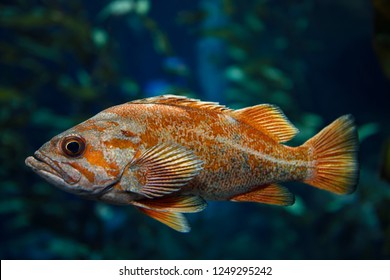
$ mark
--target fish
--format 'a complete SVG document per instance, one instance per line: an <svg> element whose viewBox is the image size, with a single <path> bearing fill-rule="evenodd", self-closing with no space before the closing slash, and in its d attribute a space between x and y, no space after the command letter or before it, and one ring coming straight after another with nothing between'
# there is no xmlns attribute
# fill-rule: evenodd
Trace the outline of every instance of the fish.
<svg viewBox="0 0 390 280"><path fill-rule="evenodd" d="M302 145L294 147L284 144L297 134L298 130L287 118L278 106L270 104L262 104L235 110L214 102L207 102L176 95L162 95L129 102L106 109L87 120L55 136L25 160L26 165L48 182L65 191L90 199L118 205L132 205L145 214L179 232L190 232L190 226L184 214L200 212L207 207L207 201L251 202L283 206L292 205L295 200L294 195L282 182L299 181L320 189L339 194L353 193L358 182L359 167L357 158L358 148L357 131L352 114L341 116Z"/></svg>

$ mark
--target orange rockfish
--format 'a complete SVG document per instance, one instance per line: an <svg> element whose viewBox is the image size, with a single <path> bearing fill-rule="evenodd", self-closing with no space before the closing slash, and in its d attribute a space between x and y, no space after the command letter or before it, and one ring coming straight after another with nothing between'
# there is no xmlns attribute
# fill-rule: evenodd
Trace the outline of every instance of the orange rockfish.
<svg viewBox="0 0 390 280"><path fill-rule="evenodd" d="M301 146L291 147L280 144L293 138L298 131L275 105L264 104L237 110L232 110L218 104L177 96L167 95L134 101L106 109L88 120L54 137L26 160L27 166L51 183L64 190L88 198L121 205L133 205L146 214L178 231L187 232L191 229L182 213L199 212L207 206L205 200L224 200L282 205L293 205L295 196L278 183L289 181L301 181L313 186L339 194L352 193L357 183L358 172L357 155L358 143L356 130L352 116L346 115L339 118Z"/></svg>

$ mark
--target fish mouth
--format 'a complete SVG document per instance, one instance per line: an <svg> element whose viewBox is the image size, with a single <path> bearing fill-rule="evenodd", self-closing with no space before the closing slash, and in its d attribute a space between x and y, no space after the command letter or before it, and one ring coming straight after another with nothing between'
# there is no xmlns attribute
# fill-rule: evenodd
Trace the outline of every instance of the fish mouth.
<svg viewBox="0 0 390 280"><path fill-rule="evenodd" d="M62 178L61 174L58 172L47 163L44 160L42 155L37 152L34 152L36 153L32 156L27 157L25 161L25 164L29 167L35 172L39 174L41 173L46 174L50 174L57 177Z"/></svg>
<svg viewBox="0 0 390 280"><path fill-rule="evenodd" d="M64 171L60 166L49 158L38 151L36 151L33 156L26 157L25 164L41 177L63 190L71 193L88 197L99 197L110 191L117 182L115 181L106 185L106 186L102 188L98 188L91 190L86 190L75 185L79 182L81 178L81 174L77 172L77 176L71 176Z"/></svg>
<svg viewBox="0 0 390 280"><path fill-rule="evenodd" d="M62 184L66 184L73 185L80 181L81 176L71 176L64 171L60 166L49 158L38 151L36 151L33 156L26 157L25 164L31 168L34 172L43 177L49 181L55 184L61 183Z"/></svg>

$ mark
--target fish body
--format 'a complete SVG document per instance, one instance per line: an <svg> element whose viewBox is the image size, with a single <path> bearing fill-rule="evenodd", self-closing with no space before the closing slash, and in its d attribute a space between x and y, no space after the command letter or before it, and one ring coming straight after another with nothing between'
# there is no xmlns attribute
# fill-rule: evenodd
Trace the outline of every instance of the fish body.
<svg viewBox="0 0 390 280"><path fill-rule="evenodd" d="M282 144L295 136L298 131L276 106L266 104L235 110L214 103L170 95L143 99L108 108L86 121L56 136L40 148L34 155L26 159L26 164L41 176L61 189L92 199L123 205L133 205L146 214L179 231L186 232L190 229L182 213L199 212L207 206L205 200L222 200L255 202L279 205L290 205L294 203L294 195L278 183L290 181L301 181L316 187L340 194L351 193L356 186L358 174L357 153L357 135L352 116L348 115L341 117L299 147L290 147Z"/></svg>

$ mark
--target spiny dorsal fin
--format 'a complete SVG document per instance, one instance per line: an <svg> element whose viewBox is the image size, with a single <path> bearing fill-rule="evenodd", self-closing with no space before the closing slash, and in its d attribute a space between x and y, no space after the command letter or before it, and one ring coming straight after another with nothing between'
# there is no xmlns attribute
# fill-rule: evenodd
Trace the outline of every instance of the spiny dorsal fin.
<svg viewBox="0 0 390 280"><path fill-rule="evenodd" d="M207 204L201 197L197 196L174 196L170 197L165 197L153 199L145 199L137 201L132 201L131 203L136 206L154 210L159 211L173 212L186 213L193 213L202 211L206 208Z"/></svg>
<svg viewBox="0 0 390 280"><path fill-rule="evenodd" d="M298 133L298 129L293 126L280 109L276 106L268 104L262 104L234 111L233 115L237 120L241 121L266 134L276 141L282 143L290 140Z"/></svg>
<svg viewBox="0 0 390 280"><path fill-rule="evenodd" d="M232 110L216 102L207 102L201 101L197 99L188 98L183 96L171 95L163 95L155 97L146 98L129 102L127 103L134 104L162 104L180 107L184 107L201 109L208 110L221 113L222 112L228 112L232 111Z"/></svg>
<svg viewBox="0 0 390 280"><path fill-rule="evenodd" d="M241 202L253 202L269 204L286 206L294 204L295 199L293 194L286 188L277 184L269 184L271 185L260 186L246 193L235 196L230 201Z"/></svg>
<svg viewBox="0 0 390 280"><path fill-rule="evenodd" d="M121 178L120 184L124 190L140 194L148 198L154 198L163 196L179 190L191 180L198 175L202 168L203 162L190 150L177 144L169 143L159 144L148 149L142 153L137 153L134 158L125 169Z"/></svg>
<svg viewBox="0 0 390 280"><path fill-rule="evenodd" d="M293 126L278 107L273 105L267 104L258 105L234 111L226 107L215 102L206 102L182 96L172 95L163 95L155 97L146 98L129 102L131 104L161 104L180 107L194 108L198 109L207 110L219 113L231 113L232 116L238 120L246 123L268 135L276 141L280 143L285 142L293 138L298 133L298 129Z"/></svg>
<svg viewBox="0 0 390 280"><path fill-rule="evenodd" d="M177 231L185 233L190 231L190 227L186 219L183 214L179 213L169 212L156 211L154 210L141 207L137 207L140 211L154 219L168 226Z"/></svg>

